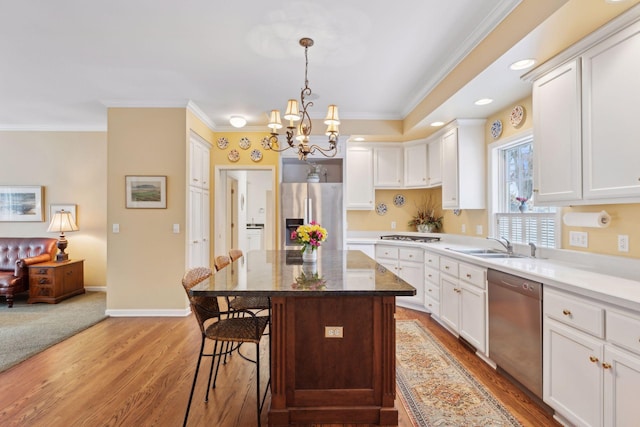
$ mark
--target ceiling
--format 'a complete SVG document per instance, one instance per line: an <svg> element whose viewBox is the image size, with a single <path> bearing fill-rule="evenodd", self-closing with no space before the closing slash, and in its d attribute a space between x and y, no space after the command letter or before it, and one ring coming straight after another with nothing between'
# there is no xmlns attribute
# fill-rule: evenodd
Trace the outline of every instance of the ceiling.
<svg viewBox="0 0 640 427"><path fill-rule="evenodd" d="M457 117L485 117L530 94L530 84L520 81L520 74L507 69L511 60L558 53L542 45L545 38L534 30L554 11L574 5L601 15L602 8L619 8L609 14L614 16L629 6L609 5L602 0L398 0L390 7L388 2L366 0L286 1L202 1L113 0L106 2L81 2L74 0L47 2L0 0L0 130L107 130L107 107L185 107L189 101L216 131L228 129L230 115L244 115L250 128L266 131L267 113L274 108L284 110L287 98L299 98L304 82L304 50L297 42L302 37L312 37L316 44L309 49L309 84L315 96L311 117L322 117L328 104L338 104L341 120L412 120L411 126L427 126L431 120L449 121ZM485 96L497 100L489 106L477 107L472 102Z"/></svg>

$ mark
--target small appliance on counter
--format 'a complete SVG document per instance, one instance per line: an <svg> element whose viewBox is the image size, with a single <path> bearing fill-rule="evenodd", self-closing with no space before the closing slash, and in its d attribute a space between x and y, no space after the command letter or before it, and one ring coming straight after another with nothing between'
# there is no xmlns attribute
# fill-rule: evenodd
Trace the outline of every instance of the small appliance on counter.
<svg viewBox="0 0 640 427"><path fill-rule="evenodd" d="M404 241L409 241L427 243L440 241L440 237L426 236L402 235L387 235L379 237L383 240Z"/></svg>

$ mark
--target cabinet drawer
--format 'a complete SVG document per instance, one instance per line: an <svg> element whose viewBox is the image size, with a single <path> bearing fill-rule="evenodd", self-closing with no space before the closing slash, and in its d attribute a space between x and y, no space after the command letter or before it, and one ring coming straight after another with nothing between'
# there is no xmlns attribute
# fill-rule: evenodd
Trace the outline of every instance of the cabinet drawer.
<svg viewBox="0 0 640 427"><path fill-rule="evenodd" d="M427 296L426 298L425 296L425 306L427 310L437 317L440 317L440 303L432 299Z"/></svg>
<svg viewBox="0 0 640 427"><path fill-rule="evenodd" d="M414 248L399 248L399 259L406 261L413 261L423 263L423 253L424 253L422 249Z"/></svg>
<svg viewBox="0 0 640 427"><path fill-rule="evenodd" d="M459 266L458 262L448 258L441 257L440 260L440 271L453 276L457 278L458 276L458 272Z"/></svg>
<svg viewBox="0 0 640 427"><path fill-rule="evenodd" d="M376 258L397 259L398 257L398 247L384 246L376 246L375 252Z"/></svg>
<svg viewBox="0 0 640 427"><path fill-rule="evenodd" d="M606 336L608 341L619 346L634 352L640 354L640 318L631 316L621 312L614 311L609 309L606 314Z"/></svg>
<svg viewBox="0 0 640 427"><path fill-rule="evenodd" d="M464 281L471 284L476 286L482 289L486 289L486 269L481 268L461 263L459 266L459 278Z"/></svg>
<svg viewBox="0 0 640 427"><path fill-rule="evenodd" d="M439 268L439 256L433 253L427 252L426 251L424 255L425 259L425 265L432 268L437 269Z"/></svg>
<svg viewBox="0 0 640 427"><path fill-rule="evenodd" d="M426 283L425 286L425 296L430 298L436 301L440 301L440 287L432 283Z"/></svg>
<svg viewBox="0 0 640 427"><path fill-rule="evenodd" d="M604 338L604 309L589 301L583 300L578 297L561 295L546 291L544 292L543 305L545 315L600 338Z"/></svg>
<svg viewBox="0 0 640 427"><path fill-rule="evenodd" d="M424 270L425 280L425 284L434 284L439 287L440 279L440 273L439 271L432 268L427 267L426 266Z"/></svg>

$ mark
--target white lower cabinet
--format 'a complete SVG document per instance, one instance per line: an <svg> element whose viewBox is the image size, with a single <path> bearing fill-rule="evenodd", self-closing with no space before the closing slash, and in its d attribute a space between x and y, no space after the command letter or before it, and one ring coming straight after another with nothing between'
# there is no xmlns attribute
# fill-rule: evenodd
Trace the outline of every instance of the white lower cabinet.
<svg viewBox="0 0 640 427"><path fill-rule="evenodd" d="M487 334L486 330L487 318L486 269L465 263L461 263L445 257L440 257L440 320L454 332L474 346L478 352L486 354Z"/></svg>
<svg viewBox="0 0 640 427"><path fill-rule="evenodd" d="M425 293L424 305L434 318L440 318L440 274L438 270L439 266L439 256L425 250L424 279L424 287Z"/></svg>
<svg viewBox="0 0 640 427"><path fill-rule="evenodd" d="M416 295L410 297L406 296L396 297L398 303L413 308L424 310L424 267L423 250L420 248L398 247L389 245L376 245L376 261L388 269L392 271L416 289Z"/></svg>
<svg viewBox="0 0 640 427"><path fill-rule="evenodd" d="M640 417L640 405L636 402L640 391L640 316L636 313L627 312L603 303L560 291L544 288L543 344L543 400L553 408L560 417L572 424L583 426L636 426Z"/></svg>

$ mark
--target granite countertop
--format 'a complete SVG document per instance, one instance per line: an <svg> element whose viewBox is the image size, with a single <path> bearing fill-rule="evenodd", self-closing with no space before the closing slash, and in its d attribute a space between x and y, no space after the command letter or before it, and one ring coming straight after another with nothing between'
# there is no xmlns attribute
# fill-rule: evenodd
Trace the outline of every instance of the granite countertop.
<svg viewBox="0 0 640 427"><path fill-rule="evenodd" d="M381 240L378 236L362 236L348 237L347 242L351 244L377 244L420 247L457 260L505 272L529 279L541 282L545 285L573 292L640 312L640 260L628 259L618 259L608 256L596 256L585 254L562 258L558 250L547 251L539 258L526 257L520 258L482 258L458 252L452 249L489 248L500 249L497 243L482 239L449 238L449 236L441 235L442 241L434 243L423 243L400 241ZM547 254L556 255L558 258L546 257ZM608 267L599 263L610 263Z"/></svg>
<svg viewBox="0 0 640 427"><path fill-rule="evenodd" d="M282 251L250 251L229 266L217 272L210 278L193 287L191 291L194 295L209 296L232 296L240 294L249 296L412 296L416 294L415 288L359 251L338 251L321 248L318 252L318 259L316 263L302 263L300 252L296 250Z"/></svg>

